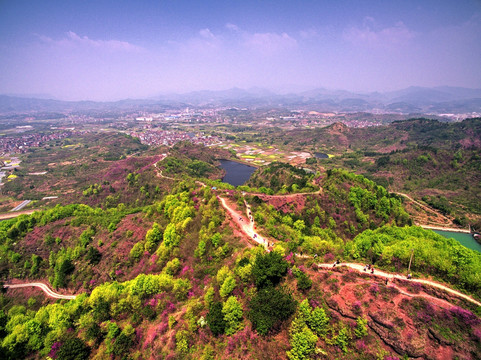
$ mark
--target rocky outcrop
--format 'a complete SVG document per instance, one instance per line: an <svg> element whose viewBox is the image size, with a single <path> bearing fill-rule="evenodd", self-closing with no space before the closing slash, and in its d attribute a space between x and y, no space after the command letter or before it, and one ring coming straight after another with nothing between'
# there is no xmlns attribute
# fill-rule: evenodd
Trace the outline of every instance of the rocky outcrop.
<svg viewBox="0 0 481 360"><path fill-rule="evenodd" d="M428 336L432 339L436 340L439 344L444 345L450 346L456 344L452 341L448 340L445 338L435 330L431 328L429 328L428 331Z"/></svg>
<svg viewBox="0 0 481 360"><path fill-rule="evenodd" d="M413 358L417 358L421 357L425 355L422 346L416 345L409 343L402 339L399 333L391 322L384 319L381 314L375 313L369 313L370 320L368 323L369 327L388 345L397 353L402 356L406 355Z"/></svg>

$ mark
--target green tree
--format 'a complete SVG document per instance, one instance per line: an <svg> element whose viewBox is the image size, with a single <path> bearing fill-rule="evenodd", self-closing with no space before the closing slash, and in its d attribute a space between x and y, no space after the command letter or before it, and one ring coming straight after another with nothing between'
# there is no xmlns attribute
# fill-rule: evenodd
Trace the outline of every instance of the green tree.
<svg viewBox="0 0 481 360"><path fill-rule="evenodd" d="M151 229L147 231L145 239L145 244L144 249L150 253L153 253L156 249L158 244L162 241L163 233L158 224L155 221Z"/></svg>
<svg viewBox="0 0 481 360"><path fill-rule="evenodd" d="M283 259L282 255L275 251L264 254L258 254L253 265L252 274L255 280L255 284L259 289L264 287L277 285L285 275L287 273L288 263Z"/></svg>
<svg viewBox="0 0 481 360"><path fill-rule="evenodd" d="M207 322L209 327L214 335L217 336L223 334L227 325L226 321L224 319L224 315L222 311L222 303L218 302L212 302L209 307L209 312L206 317Z"/></svg>
<svg viewBox="0 0 481 360"><path fill-rule="evenodd" d="M139 242L135 244L134 245L130 251L129 256L131 258L135 260L137 260L143 255L144 251L144 244L141 242Z"/></svg>
<svg viewBox="0 0 481 360"><path fill-rule="evenodd" d="M230 296L224 304L222 308L222 312L224 315L224 319L226 323L226 334L230 336L242 328L242 323L243 313L242 306L235 296Z"/></svg>
<svg viewBox="0 0 481 360"><path fill-rule="evenodd" d="M66 258L61 258L57 261L57 265L55 267L55 273L54 280L52 285L56 288L63 287L66 285L66 276L73 272L75 268L70 259Z"/></svg>
<svg viewBox="0 0 481 360"><path fill-rule="evenodd" d="M302 360L309 359L311 354L315 353L315 348L318 338L305 323L301 318L297 318L291 323L290 334L290 340L291 350L287 351L287 355L290 360Z"/></svg>
<svg viewBox="0 0 481 360"><path fill-rule="evenodd" d="M176 228L174 223L169 223L166 228L164 232L163 237L164 243L166 247L170 248L174 247L178 245L180 241L180 235L177 233Z"/></svg>
<svg viewBox="0 0 481 360"><path fill-rule="evenodd" d="M129 335L123 332L116 337L116 338L113 344L112 353L118 356L122 356L124 354L128 353L134 344L133 334Z"/></svg>
<svg viewBox="0 0 481 360"><path fill-rule="evenodd" d="M254 329L261 335L267 335L272 329L279 328L280 324L291 316L295 312L296 304L291 294L282 289L277 289L272 287L259 289L258 291L249 303L249 308L248 317L251 322Z"/></svg>
<svg viewBox="0 0 481 360"><path fill-rule="evenodd" d="M38 274L39 268L42 261L42 259L41 257L34 254L32 254L31 259L31 265L30 272L30 276L34 276Z"/></svg>
<svg viewBox="0 0 481 360"><path fill-rule="evenodd" d="M232 276L228 276L224 281L221 286L219 292L222 298L226 298L232 292L236 286L236 281L234 277Z"/></svg>
<svg viewBox="0 0 481 360"><path fill-rule="evenodd" d="M311 315L309 322L309 327L316 332L316 334L320 336L325 337L326 334L328 329L329 322L329 318L326 314L323 308L319 307L316 307L316 308L312 310Z"/></svg>
<svg viewBox="0 0 481 360"><path fill-rule="evenodd" d="M76 338L69 339L64 342L57 353L57 360L81 360L88 359L90 353L90 349L80 338L74 337Z"/></svg>
<svg viewBox="0 0 481 360"><path fill-rule="evenodd" d="M201 240L200 240L196 249L194 253L195 256L199 258L203 257L206 251L206 245L205 241Z"/></svg>
<svg viewBox="0 0 481 360"><path fill-rule="evenodd" d="M297 317L302 320L307 324L311 323L310 322L312 309L307 299L304 299L300 304L298 309L298 313Z"/></svg>
<svg viewBox="0 0 481 360"><path fill-rule="evenodd" d="M335 343L341 348L344 353L347 353L347 349L349 342L351 336L350 335L349 329L347 327L343 326L339 331L339 332L335 339Z"/></svg>

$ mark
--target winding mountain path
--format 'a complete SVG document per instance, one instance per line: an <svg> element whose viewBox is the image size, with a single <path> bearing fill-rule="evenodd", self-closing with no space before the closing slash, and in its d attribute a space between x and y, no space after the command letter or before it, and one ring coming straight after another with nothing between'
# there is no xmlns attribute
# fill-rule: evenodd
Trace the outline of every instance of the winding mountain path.
<svg viewBox="0 0 481 360"><path fill-rule="evenodd" d="M273 247L269 246L270 240L260 237L255 231L255 224L253 218L250 221L250 207L244 198L244 203L246 207L246 213L247 217L246 222L239 212L235 210L227 203L226 199L218 195L217 197L224 208L230 215L242 231L245 234L252 240L264 247L267 251ZM410 281L428 285L464 299L478 306L481 306L481 302L480 302L465 294L450 288L437 282L425 279L410 279ZM373 277L379 277L390 280L396 279L403 280L407 280L406 275L391 273L379 270L375 270ZM345 266L357 270L358 272L365 273L364 269L364 265L356 263L342 263L335 266ZM333 264L320 263L316 265L321 269L324 269L328 270L333 268ZM312 256L295 254L298 258L312 258Z"/></svg>
<svg viewBox="0 0 481 360"><path fill-rule="evenodd" d="M453 221L449 218L438 211L425 205L414 199L410 196L407 194L399 192L393 192L393 193L404 197L407 199L420 207L428 213L433 213L442 218L447 222L441 226L451 226L453 225ZM421 225L419 226L423 226L425 225Z"/></svg>
<svg viewBox="0 0 481 360"><path fill-rule="evenodd" d="M222 206L228 213L244 234L248 236L252 240L262 246L268 251L269 245L268 240L263 238L256 233L254 221L249 219L250 206L246 203L246 212L245 216L232 208L227 202L226 199L218 195L217 197L220 202Z"/></svg>
<svg viewBox="0 0 481 360"><path fill-rule="evenodd" d="M249 239L262 246L269 252L274 244L274 240L261 237L256 231L255 223L252 215L250 206L244 198L244 202L246 209L244 214L237 211L230 205L224 197L217 195L217 198L222 206L232 218L241 230ZM51 290L48 286L43 283L25 283L21 284L4 284L4 288L14 288L37 287L44 291L47 296L58 299L75 299L77 295L62 295ZM481 302L480 302L467 295L436 282L424 279L412 279L409 281L425 284L437 288L464 299L481 307ZM405 275L390 273L376 269L372 277L379 277L391 280L393 279L406 280ZM342 263L335 266L345 266L353 269L361 273L368 273L364 271L364 265L355 263ZM157 171L157 176L173 180L179 180L162 175L161 171L157 166L157 162L165 158L168 154L162 154L162 158L153 164ZM276 196L295 196L313 194L317 194L322 192L322 188L315 192L309 193L278 195ZM332 269L333 264L319 263L317 268L327 270ZM425 206L417 202L405 194L397 193L404 196L423 207ZM309 256L296 254L297 257L304 258L312 258ZM199 185L206 186L203 182L198 181Z"/></svg>
<svg viewBox="0 0 481 360"><path fill-rule="evenodd" d="M425 284L445 291L451 294L462 298L478 306L481 306L481 302L480 302L465 294L450 288L437 282L429 280L423 279L411 279L408 281L415 282ZM395 274L379 270L375 270L373 275L371 276L391 279L407 280L405 275ZM371 274L370 272L364 271L364 265L355 263L341 263L335 266L345 266L357 270L358 272ZM320 263L316 265L322 269L333 269L333 264Z"/></svg>
<svg viewBox="0 0 481 360"><path fill-rule="evenodd" d="M21 284L4 284L3 286L6 288L18 288L33 287L37 287L41 289L46 295L52 298L61 299L65 299L69 300L77 298L76 297L76 295L63 295L55 292L49 288L46 284L42 283L23 283Z"/></svg>

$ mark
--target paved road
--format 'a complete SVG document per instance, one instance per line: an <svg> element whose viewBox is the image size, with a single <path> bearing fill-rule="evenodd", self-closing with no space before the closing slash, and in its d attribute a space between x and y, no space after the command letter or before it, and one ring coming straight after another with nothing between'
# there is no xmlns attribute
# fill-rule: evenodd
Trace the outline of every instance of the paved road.
<svg viewBox="0 0 481 360"><path fill-rule="evenodd" d="M32 200L24 200L23 202L11 210L9 211L12 212L18 211L20 210L29 204Z"/></svg>
<svg viewBox="0 0 481 360"><path fill-rule="evenodd" d="M47 294L47 296L58 299L75 299L77 295L63 295L55 292L51 290L48 286L43 283L24 283L22 284L4 284L5 289L6 288L16 288L33 287L37 287L39 288Z"/></svg>
<svg viewBox="0 0 481 360"><path fill-rule="evenodd" d="M411 279L410 281L424 284L440 289L469 301L477 305L477 306L481 306L481 302L478 301L467 295L436 282L428 280L422 279ZM407 280L405 275L395 274L382 271L375 269L373 276L391 279ZM354 269L360 272L365 273L371 273L369 272L363 272L364 265L355 263L342 263L335 266L346 266ZM317 264L319 268L329 269L333 269L333 264Z"/></svg>

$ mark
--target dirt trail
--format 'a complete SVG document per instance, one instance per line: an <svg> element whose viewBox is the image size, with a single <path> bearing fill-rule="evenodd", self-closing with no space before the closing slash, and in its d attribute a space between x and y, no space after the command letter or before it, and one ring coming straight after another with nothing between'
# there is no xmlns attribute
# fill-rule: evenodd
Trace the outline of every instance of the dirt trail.
<svg viewBox="0 0 481 360"><path fill-rule="evenodd" d="M249 217L247 218L247 222L239 220L243 217L238 212L228 205L226 200L218 195L218 198L223 206L231 216L244 233L251 239L268 249L269 240L258 237L260 236L254 237L255 232L254 228L255 224L253 220L249 222ZM445 291L451 294L462 298L481 307L481 302L478 301L469 296L434 281L423 279L412 279L409 281L425 284ZM374 276L391 280L396 279L403 280L407 280L405 275L395 274L377 270L375 270ZM342 263L336 266L347 266L360 272L364 273L364 265L353 263ZM333 264L324 264L317 264L319 268L332 269ZM244 199L247 210L246 209L247 216L250 212L250 207ZM312 258L309 256L296 254L297 257L306 258Z"/></svg>
<svg viewBox="0 0 481 360"><path fill-rule="evenodd" d="M407 292L404 288L396 284L392 280L384 286L391 287L397 289L401 295L413 298L417 297L421 297L430 301L434 305L438 306L442 308L449 309L453 307L453 304L452 304L446 300L424 293L411 293ZM372 280L380 280L376 279L374 275L371 279L359 280L354 283L343 285L347 287L351 287L356 286L361 283L367 284L371 284L375 281ZM341 276L344 274L340 272L338 275ZM395 301L396 304L399 301Z"/></svg>
<svg viewBox="0 0 481 360"><path fill-rule="evenodd" d="M451 226L453 225L453 221L449 218L438 211L427 206L419 202L408 195L404 193L399 192L395 192L393 193L402 196L406 198L423 209L428 213L433 213L440 217L444 219L447 223L443 224L443 226ZM419 226L423 226L425 225L421 225Z"/></svg>
<svg viewBox="0 0 481 360"><path fill-rule="evenodd" d="M33 287L37 287L39 288L46 293L46 295L52 298L61 299L66 299L70 300L76 298L76 295L63 295L55 292L50 289L46 284L42 283L23 283L21 284L4 284L5 289L6 288L16 288Z"/></svg>
<svg viewBox="0 0 481 360"><path fill-rule="evenodd" d="M33 209L31 210L27 210L14 212L4 213L0 214L0 220L4 220L14 218L25 214L29 215L36 211L39 211L39 209Z"/></svg>
<svg viewBox="0 0 481 360"><path fill-rule="evenodd" d="M161 158L153 163L153 165L155 168L157 172L157 177L159 177L171 180L180 180L178 179L177 179L163 175L161 170L158 168L157 163L165 159L168 155L169 154L162 154Z"/></svg>
<svg viewBox="0 0 481 360"><path fill-rule="evenodd" d="M254 222L250 220L248 215L250 211L250 206L246 203L246 214L244 215L235 210L228 204L226 199L220 196L217 196L218 200L219 200L223 207L229 214L234 221L239 227L243 233L249 237L249 239L257 243L262 246L268 251L268 240L258 235L255 230L255 226Z"/></svg>
<svg viewBox="0 0 481 360"><path fill-rule="evenodd" d="M453 232L466 233L471 234L471 232L470 231L466 229L452 228L438 226L424 225L418 225L422 227L422 228L434 230L448 231Z"/></svg>
<svg viewBox="0 0 481 360"><path fill-rule="evenodd" d="M478 306L481 306L481 302L478 301L467 295L436 282L430 280L422 279L412 279L409 281L425 284L445 291L451 294L462 298ZM386 271L375 270L373 276L376 277L391 279L407 280L405 275L396 274L385 272ZM364 272L364 265L355 263L342 263L335 266L345 266L356 270L362 273L367 273L372 274L369 272ZM321 263L322 264L317 264L319 268L329 269L333 269L333 264L329 264Z"/></svg>

